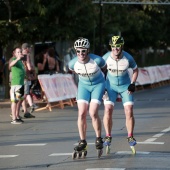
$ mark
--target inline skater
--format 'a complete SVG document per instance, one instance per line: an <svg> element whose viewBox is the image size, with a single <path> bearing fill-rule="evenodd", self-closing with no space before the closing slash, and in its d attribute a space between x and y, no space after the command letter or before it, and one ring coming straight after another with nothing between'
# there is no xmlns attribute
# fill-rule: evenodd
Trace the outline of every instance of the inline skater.
<svg viewBox="0 0 170 170"><path fill-rule="evenodd" d="M118 95L121 96L125 114L126 120L126 126L128 135L127 139L131 147L133 153L135 154L136 152L134 146L136 145L136 141L134 137L133 138L133 133L135 122L134 116L133 113L133 107L134 103L133 92L135 92L135 83L137 79L138 75L138 70L137 65L134 59L130 54L123 50L124 42L124 41L123 37L119 36L113 36L110 41L109 44L111 47L111 51L107 52L103 57L103 58L106 62L107 66L106 87L106 91L104 97L104 104L105 108L103 120L106 136L104 139L104 144L106 147L106 153L110 152L110 146L112 138L111 132L113 123L112 120L112 115L114 108L115 103ZM132 77L130 79L128 72L128 68L131 68L133 71ZM108 95L107 99L105 95Z"/></svg>
<svg viewBox="0 0 170 170"><path fill-rule="evenodd" d="M78 88L77 98L78 112L78 120L77 122L80 139L79 145L75 147L74 150L72 157L75 158L83 157L87 155L87 151L86 149L87 145L86 136L87 122L86 118L89 108L89 114L92 120L92 124L96 135L96 143L95 141L97 152L98 150L98 156L99 158L102 154L103 142L101 136L101 120L98 114L99 105L100 105L102 101L102 97L105 90L105 82L104 75L101 70L106 70L106 64L102 57L92 54L89 53L90 43L88 39L84 38L81 37L75 41L74 46L76 53L77 56L70 61L69 64L69 70L77 74L78 74L79 79Z"/></svg>

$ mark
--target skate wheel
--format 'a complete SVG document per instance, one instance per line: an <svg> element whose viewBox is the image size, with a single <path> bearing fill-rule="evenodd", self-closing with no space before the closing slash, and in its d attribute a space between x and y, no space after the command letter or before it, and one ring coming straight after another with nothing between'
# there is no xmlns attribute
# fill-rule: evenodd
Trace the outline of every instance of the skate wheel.
<svg viewBox="0 0 170 170"><path fill-rule="evenodd" d="M74 151L72 154L72 159L75 159L77 157L77 153Z"/></svg>
<svg viewBox="0 0 170 170"><path fill-rule="evenodd" d="M110 147L108 146L106 146L106 154L110 154Z"/></svg>
<svg viewBox="0 0 170 170"><path fill-rule="evenodd" d="M84 158L85 157L84 152L83 153L82 151L81 158Z"/></svg>
<svg viewBox="0 0 170 170"><path fill-rule="evenodd" d="M136 154L136 151L134 146L130 146L132 151L132 154Z"/></svg>
<svg viewBox="0 0 170 170"><path fill-rule="evenodd" d="M84 154L85 158L87 155L87 151L85 151Z"/></svg>
<svg viewBox="0 0 170 170"><path fill-rule="evenodd" d="M81 152L77 152L76 158L79 159L82 155L82 153Z"/></svg>
<svg viewBox="0 0 170 170"><path fill-rule="evenodd" d="M99 159L100 158L103 152L103 150L102 149L98 149L97 151L97 155Z"/></svg>
<svg viewBox="0 0 170 170"><path fill-rule="evenodd" d="M83 151L81 155L81 158L85 158L87 154L87 151Z"/></svg>

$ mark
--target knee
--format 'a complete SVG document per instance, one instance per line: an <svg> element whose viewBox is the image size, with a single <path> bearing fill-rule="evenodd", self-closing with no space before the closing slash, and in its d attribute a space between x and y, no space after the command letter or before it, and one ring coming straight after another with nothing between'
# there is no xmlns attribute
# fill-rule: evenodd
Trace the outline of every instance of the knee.
<svg viewBox="0 0 170 170"><path fill-rule="evenodd" d="M92 120L95 119L99 118L98 117L98 113L90 113L90 116Z"/></svg>
<svg viewBox="0 0 170 170"><path fill-rule="evenodd" d="M132 118L133 116L133 111L131 109L127 109L125 112L126 117L128 118Z"/></svg>
<svg viewBox="0 0 170 170"><path fill-rule="evenodd" d="M79 112L78 114L78 118L82 120L86 119L86 113L84 112Z"/></svg>
<svg viewBox="0 0 170 170"><path fill-rule="evenodd" d="M105 107L104 114L106 116L110 116L108 117L112 116L113 109L110 107Z"/></svg>

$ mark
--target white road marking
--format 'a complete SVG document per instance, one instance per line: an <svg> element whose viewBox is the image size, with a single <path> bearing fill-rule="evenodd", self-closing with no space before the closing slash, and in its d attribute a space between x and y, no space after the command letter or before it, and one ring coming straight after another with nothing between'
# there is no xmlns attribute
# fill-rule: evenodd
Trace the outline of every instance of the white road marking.
<svg viewBox="0 0 170 170"><path fill-rule="evenodd" d="M164 133L160 133L153 136L155 138L162 137L160 136L164 135Z"/></svg>
<svg viewBox="0 0 170 170"><path fill-rule="evenodd" d="M85 169L88 170L125 170L125 168L94 168L92 169Z"/></svg>
<svg viewBox="0 0 170 170"><path fill-rule="evenodd" d="M166 132L170 131L170 127L166 129L165 129L162 131L160 132Z"/></svg>
<svg viewBox="0 0 170 170"><path fill-rule="evenodd" d="M145 142L137 142L137 144L164 144L164 142L149 142L143 141Z"/></svg>
<svg viewBox="0 0 170 170"><path fill-rule="evenodd" d="M0 155L0 158L8 158L17 157L19 155Z"/></svg>
<svg viewBox="0 0 170 170"><path fill-rule="evenodd" d="M114 154L128 154L132 155L132 152L130 151L119 151ZM151 152L146 152L136 151L136 154L149 154Z"/></svg>
<svg viewBox="0 0 170 170"><path fill-rule="evenodd" d="M151 137L153 138L150 138L146 140L142 143L141 142L141 144L145 143L143 144L155 144L155 141L154 143L150 143L152 142L156 140L158 138L162 136L167 132L170 131L170 127L167 128L161 131L162 132L155 135ZM161 144L164 144L164 142L161 142ZM139 142L138 141L138 143L139 143ZM158 142L157 143L158 145ZM149 142L149 143L148 143L148 142Z"/></svg>
<svg viewBox="0 0 170 170"><path fill-rule="evenodd" d="M65 156L69 155L72 155L72 153L54 153L48 156L60 156L67 155Z"/></svg>
<svg viewBox="0 0 170 170"><path fill-rule="evenodd" d="M45 143L36 143L34 144L18 144L14 146L43 146L47 144Z"/></svg>
<svg viewBox="0 0 170 170"><path fill-rule="evenodd" d="M156 140L158 138L150 138L144 141L145 142L152 142Z"/></svg>

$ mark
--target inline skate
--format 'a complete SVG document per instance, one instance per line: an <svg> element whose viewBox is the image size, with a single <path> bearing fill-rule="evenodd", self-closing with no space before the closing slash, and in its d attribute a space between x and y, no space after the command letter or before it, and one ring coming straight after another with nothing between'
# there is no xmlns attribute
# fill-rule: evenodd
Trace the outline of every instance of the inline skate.
<svg viewBox="0 0 170 170"><path fill-rule="evenodd" d="M97 154L98 158L100 158L103 152L103 141L101 137L97 137L96 139L95 146L96 144Z"/></svg>
<svg viewBox="0 0 170 170"><path fill-rule="evenodd" d="M112 139L112 137L108 136L107 135L104 139L104 141L103 145L106 146L106 154L110 154L110 147Z"/></svg>
<svg viewBox="0 0 170 170"><path fill-rule="evenodd" d="M137 143L135 139L135 137L134 139L132 135L131 137L128 137L127 139L129 143L130 147L132 151L132 154L136 154L136 152L135 147L134 147Z"/></svg>
<svg viewBox="0 0 170 170"><path fill-rule="evenodd" d="M74 152L72 154L72 158L74 159L78 158L77 159L81 158L85 158L87 154L87 144L86 140L80 140L78 144L74 149Z"/></svg>

